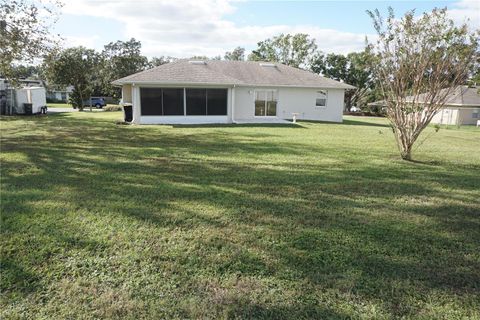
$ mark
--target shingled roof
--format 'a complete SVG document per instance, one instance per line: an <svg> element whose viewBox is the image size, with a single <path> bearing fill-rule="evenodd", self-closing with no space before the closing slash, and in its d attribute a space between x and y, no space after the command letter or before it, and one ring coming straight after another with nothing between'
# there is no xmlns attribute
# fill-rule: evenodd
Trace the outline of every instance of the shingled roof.
<svg viewBox="0 0 480 320"><path fill-rule="evenodd" d="M229 61L211 60L202 62L198 61L178 60L113 81L113 85L119 85L135 83L156 84L197 84L253 86L278 86L345 89L354 89L355 87L344 83L320 76L311 72L288 66L278 63L274 63L247 61Z"/></svg>

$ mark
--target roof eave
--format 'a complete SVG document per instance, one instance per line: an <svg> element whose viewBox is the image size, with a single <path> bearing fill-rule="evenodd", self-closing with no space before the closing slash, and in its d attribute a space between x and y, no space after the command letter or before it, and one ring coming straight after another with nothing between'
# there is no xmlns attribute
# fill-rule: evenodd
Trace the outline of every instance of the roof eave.
<svg viewBox="0 0 480 320"><path fill-rule="evenodd" d="M267 84L268 83L262 84L234 83L224 83L202 82L183 82L161 81L149 81L121 80L119 79L111 82L112 85L117 86L121 86L126 84L153 85L209 85L230 86L255 87L280 87L301 88L324 89L345 89L343 90L352 89L356 89L356 87L349 85L336 86L326 85L289 85Z"/></svg>
<svg viewBox="0 0 480 320"><path fill-rule="evenodd" d="M132 80L122 81L116 80L111 83L114 85L122 86L123 85L130 84L135 85L133 84L146 85L207 85L230 86L239 85L239 83L225 83L203 82L183 82L161 81L138 81Z"/></svg>

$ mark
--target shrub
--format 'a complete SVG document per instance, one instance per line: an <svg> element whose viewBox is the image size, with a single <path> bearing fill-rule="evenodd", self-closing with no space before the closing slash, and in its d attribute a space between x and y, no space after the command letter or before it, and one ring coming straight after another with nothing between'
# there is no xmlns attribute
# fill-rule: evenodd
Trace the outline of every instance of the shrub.
<svg viewBox="0 0 480 320"><path fill-rule="evenodd" d="M106 111L121 111L123 110L121 106L119 105L108 105L103 108L105 112Z"/></svg>

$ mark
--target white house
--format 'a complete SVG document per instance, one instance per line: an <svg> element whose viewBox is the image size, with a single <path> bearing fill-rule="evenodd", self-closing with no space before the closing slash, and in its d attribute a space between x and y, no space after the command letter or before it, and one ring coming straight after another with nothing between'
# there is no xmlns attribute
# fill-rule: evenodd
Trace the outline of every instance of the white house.
<svg viewBox="0 0 480 320"><path fill-rule="evenodd" d="M451 91L446 98L444 106L434 115L430 123L434 124L457 125L470 125L477 124L480 119L480 87L476 86L471 87L464 85L453 88L442 89L440 94L445 94L447 90ZM426 94L420 94L417 98L415 103L422 104L428 99ZM369 103L372 106L386 106L385 100ZM404 99L408 102L414 101L413 96L408 96Z"/></svg>
<svg viewBox="0 0 480 320"><path fill-rule="evenodd" d="M271 63L247 61L196 61L180 60L115 80L113 84L122 87L122 99L124 104L128 103L133 105L133 123L142 124L191 124L214 123L247 123L282 122L295 116L300 119L342 122L342 117L344 102L344 91L355 87L306 71L277 63Z"/></svg>
<svg viewBox="0 0 480 320"><path fill-rule="evenodd" d="M73 91L73 86L67 86L67 87L59 89L60 88L54 88L47 91L47 99L51 100L54 102L62 102L67 103L69 100L70 96Z"/></svg>
<svg viewBox="0 0 480 320"><path fill-rule="evenodd" d="M443 108L432 118L431 123L453 125L464 125L477 124L477 121L480 120L480 87L458 86L448 98Z"/></svg>

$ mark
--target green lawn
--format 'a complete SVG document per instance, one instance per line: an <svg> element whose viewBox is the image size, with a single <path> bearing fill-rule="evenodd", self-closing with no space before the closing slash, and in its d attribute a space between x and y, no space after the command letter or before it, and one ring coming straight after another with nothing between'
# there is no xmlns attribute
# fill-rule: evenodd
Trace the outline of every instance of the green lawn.
<svg viewBox="0 0 480 320"><path fill-rule="evenodd" d="M429 137L413 155L418 162L400 161L391 132L384 119L346 117L344 124L300 122L298 126L130 126L114 124L122 117L120 112L96 113L70 113L33 117L1 117L1 318L79 319L100 318L160 319L164 318L381 319L480 319L480 130L473 128L428 129L422 138Z"/></svg>
<svg viewBox="0 0 480 320"><path fill-rule="evenodd" d="M50 108L72 108L72 105L67 103L47 103L47 107Z"/></svg>

